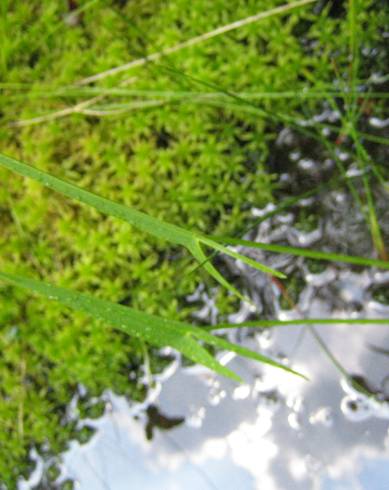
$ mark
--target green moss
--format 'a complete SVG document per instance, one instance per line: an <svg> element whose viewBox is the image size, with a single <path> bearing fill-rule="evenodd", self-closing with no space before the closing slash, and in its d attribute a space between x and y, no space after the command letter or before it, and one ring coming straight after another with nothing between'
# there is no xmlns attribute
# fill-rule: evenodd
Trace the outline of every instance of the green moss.
<svg viewBox="0 0 389 490"><path fill-rule="evenodd" d="M297 215L295 226L300 231L308 233L317 229L320 221L320 216L310 210L305 208L301 208Z"/></svg>
<svg viewBox="0 0 389 490"><path fill-rule="evenodd" d="M70 480L66 480L60 485L59 489L62 490L72 490L76 487L75 486L74 482Z"/></svg>
<svg viewBox="0 0 389 490"><path fill-rule="evenodd" d="M326 262L323 262L315 260L309 259L305 259L305 263L310 273L314 274L318 274L323 272L327 269L328 265Z"/></svg>
<svg viewBox="0 0 389 490"><path fill-rule="evenodd" d="M296 304L298 303L300 295L306 285L306 283L301 273L298 271L289 276L284 282L285 294L281 294L280 303L280 307L287 310L289 309L293 309Z"/></svg>
<svg viewBox="0 0 389 490"><path fill-rule="evenodd" d="M372 294L372 298L376 301L381 303L385 305L389 305L389 289L388 285L384 285L378 288L375 288Z"/></svg>

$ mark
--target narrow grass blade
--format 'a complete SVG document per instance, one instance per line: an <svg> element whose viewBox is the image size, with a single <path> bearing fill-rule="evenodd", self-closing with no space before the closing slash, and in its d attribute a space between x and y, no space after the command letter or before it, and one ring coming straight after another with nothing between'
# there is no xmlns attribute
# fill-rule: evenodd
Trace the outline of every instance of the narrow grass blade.
<svg viewBox="0 0 389 490"><path fill-rule="evenodd" d="M193 330L190 326L143 313L127 307L92 297L91 296L23 277L8 274L0 273L0 279L6 282L29 290L40 295L58 302L76 311L80 311L123 331L130 335L157 347L170 346L176 349L194 362L202 364L220 374L238 380L235 374L220 364L202 347L193 339Z"/></svg>
<svg viewBox="0 0 389 490"><path fill-rule="evenodd" d="M21 86L4 83L0 83L0 90L17 91L17 93L7 93L7 97L11 100L19 99L28 96L29 100L36 99L48 99L57 97L66 98L72 98L86 96L92 94L125 97L160 98L177 100L178 99L192 100L195 99L215 99L220 98L225 100L227 96L222 92L212 91L166 90L129 89L120 87L97 87L81 86L57 87L48 85L45 87L40 85L38 89L30 85ZM322 99L329 96L340 98L344 98L349 96L349 92L340 90L330 89L326 91L319 91L306 85L297 90L282 91L236 92L239 97L253 100L274 99ZM358 92L358 99L385 99L389 98L389 94L385 92L372 92Z"/></svg>
<svg viewBox="0 0 389 490"><path fill-rule="evenodd" d="M366 389L366 387L357 380L350 375L343 365L335 356L328 347L324 341L315 329L311 326L308 326L309 330L311 334L319 346L321 350L327 358L339 373L349 382L352 387L361 393L371 398L377 399L375 394L370 391Z"/></svg>
<svg viewBox="0 0 389 490"><path fill-rule="evenodd" d="M191 253L195 257L199 264L202 264L205 270L217 281L223 286L235 294L244 301L250 302L250 300L242 295L238 290L227 281L224 277L212 264L204 253L199 242L195 242L190 249Z"/></svg>
<svg viewBox="0 0 389 490"><path fill-rule="evenodd" d="M235 352L246 357L271 365L297 375L302 375L275 361L243 347L214 336L201 328L181 322L175 321L144 313L122 305L99 299L88 295L28 278L0 272L0 280L13 285L26 289L49 299L54 300L76 311L80 311L123 331L132 336L157 347L171 346L196 363L201 364L221 375L239 381L239 376L221 364L203 347L198 343L196 339L217 347Z"/></svg>
<svg viewBox="0 0 389 490"><path fill-rule="evenodd" d="M238 260L240 260L244 263L262 272L281 278L286 278L285 274L270 268L252 259L234 251L229 249L212 239L203 237L199 240L206 245L216 250L232 257Z"/></svg>
<svg viewBox="0 0 389 490"><path fill-rule="evenodd" d="M0 165L22 176L30 178L66 196L88 205L107 215L115 217L125 221L138 228L159 238L170 241L175 244L186 246L192 242L193 238L191 232L184 229L158 219L154 218L147 214L112 201L99 196L29 165L4 155L0 153Z"/></svg>
<svg viewBox="0 0 389 490"><path fill-rule="evenodd" d="M203 243L215 250L219 250L260 270L278 277L286 277L279 272L256 262L240 254L231 251L207 237L153 217L147 214L109 200L49 174L43 171L0 153L0 165L18 174L32 179L66 196L88 205L107 215L115 217L125 221L141 230L158 238L187 248L197 260L199 260L201 248L198 244ZM222 285L226 287L236 294L238 292L212 267L208 267L208 272Z"/></svg>
<svg viewBox="0 0 389 490"><path fill-rule="evenodd" d="M347 371L334 355L320 336L313 327L311 324L309 327L309 331L314 338L317 343L322 351L329 360L333 366L337 369L340 374L349 380L350 377Z"/></svg>
<svg viewBox="0 0 389 490"><path fill-rule="evenodd" d="M369 344L368 347L370 350L378 354L380 354L389 357L389 349L385 349L381 347L371 344Z"/></svg>
<svg viewBox="0 0 389 490"><path fill-rule="evenodd" d="M225 237L212 237L215 241L233 245L239 245L250 248L257 248L262 250L266 250L271 252L288 254L298 256L302 256L308 258L333 262L349 263L362 266L375 267L385 269L389 269L389 261L385 261L376 259L332 253L328 253L314 250L295 247L264 243L235 238Z"/></svg>
<svg viewBox="0 0 389 490"><path fill-rule="evenodd" d="M284 365L279 363L272 359L268 357L258 353L250 350L242 346L236 344L232 344L226 340L220 337L210 335L205 329L201 328L202 329L197 328L193 335L207 343L215 346L221 349L224 349L232 351L244 357L252 359L265 364L268 364L274 367L280 368L290 373L298 376L308 380L308 378L302 374ZM240 325L235 325L238 327Z"/></svg>
<svg viewBox="0 0 389 490"><path fill-rule="evenodd" d="M234 234L237 236L232 238L237 238L258 227L259 224L287 209L300 201L300 200L308 198L315 195L321 191L330 187L341 180L337 177L336 179L332 179L317 186L299 195L286 198L281 201L271 210L265 213L261 216L252 221L252 223L248 226L243 227ZM221 252L214 250L209 256L195 267L191 272L192 274L202 267L209 261L216 257ZM219 238L212 237L215 241L222 242Z"/></svg>
<svg viewBox="0 0 389 490"><path fill-rule="evenodd" d="M300 0L292 3L282 5L266 11L261 12L246 18L219 27L211 31L204 33L172 46L140 58L83 79L78 82L79 85L89 84L122 72L126 72L131 69L145 65L145 64L158 61L165 56L172 54L188 47L194 46L207 40L218 36L269 17L283 14L297 8L316 2L316 0Z"/></svg>
<svg viewBox="0 0 389 490"><path fill-rule="evenodd" d="M373 325L381 324L389 326L389 318L385 319L380 318L378 319L363 318L357 319L333 318L329 319L317 318L302 318L304 319L282 320L257 320L247 321L237 324L222 323L212 326L201 327L207 331L211 331L221 329L229 329L246 327L249 328L267 328L288 326L299 325L303 326L308 325L334 325L338 324L361 325Z"/></svg>

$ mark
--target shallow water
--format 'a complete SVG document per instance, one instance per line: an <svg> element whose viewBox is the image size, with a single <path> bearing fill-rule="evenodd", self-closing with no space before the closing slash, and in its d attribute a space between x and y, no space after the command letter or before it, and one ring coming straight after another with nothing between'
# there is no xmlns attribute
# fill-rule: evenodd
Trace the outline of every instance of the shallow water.
<svg viewBox="0 0 389 490"><path fill-rule="evenodd" d="M86 425L97 430L87 445L72 441L63 458L58 482L73 479L80 490L162 489L166 490L185 489L348 490L387 490L389 486L389 332L386 325L335 325L313 327L291 326L263 331L244 329L225 332L230 338L285 362L310 377L305 381L282 371L220 352L219 358L246 380L242 385L223 379L200 367L182 367L178 356L162 374L155 375L145 403L128 403L125 399L108 392L104 396L106 403L105 415L101 419L79 421L80 428ZM227 265L241 277L242 283L261 313L283 319L308 317L359 318L388 318L389 305L376 300L376 292L388 290L389 273L330 264L314 274L302 258L272 256L252 250L251 255L299 278L294 309L286 308L279 288L265 276L227 259ZM262 222L250 237L262 241L280 242L323 249L330 244L340 252L347 248L348 253L364 253L369 241L357 239L366 235L363 222L346 195L337 191L318 198L303 201L291 211ZM200 304L197 316L210 322L217 322L218 312L212 297L214 293L201 287L187 300ZM312 229L302 231L296 223L299 211L320 206L326 208L319 214L324 217ZM370 396L360 393L336 368L318 342L318 336L328 350ZM244 303L228 320L238 322L249 318L253 308ZM38 465L30 483L39 481L42 468L37 455ZM32 488L28 482L20 482L20 490ZM270 209L253 211L253 215L260 216ZM304 164L304 171L312 172L311 166Z"/></svg>

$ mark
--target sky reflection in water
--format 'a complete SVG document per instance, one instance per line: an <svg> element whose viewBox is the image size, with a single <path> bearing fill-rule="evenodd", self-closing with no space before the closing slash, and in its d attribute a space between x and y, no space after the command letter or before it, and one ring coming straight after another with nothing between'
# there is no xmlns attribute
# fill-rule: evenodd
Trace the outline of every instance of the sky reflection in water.
<svg viewBox="0 0 389 490"><path fill-rule="evenodd" d="M370 401L348 385L331 363L307 328L292 326L261 333L228 330L231 341L241 340L247 346L280 359L288 360L294 368L310 377L309 383L277 369L222 353L222 360L243 377L245 384L241 385L217 377L202 367L181 368L179 358L161 375L155 377L156 383L144 404L129 404L123 399L110 393L106 393L107 407L105 415L97 421L85 420L80 423L96 427L97 432L87 445L71 442L69 451L64 454L61 479L75 478L79 490L155 490L207 489L237 490L389 490L389 401L378 403ZM284 319L299 317L389 318L389 307L374 300L372 293L375 287L389 287L389 272L353 272L346 267L329 266L321 272L312 274L301 259L278 257L271 266L281 267L288 273L300 273L306 282L294 310L281 310L279 293L263 274L255 274L242 266L238 272L252 284L251 295L262 312ZM372 350L371 345L389 351L389 333L387 325L339 325L315 327L326 345L351 375L363 376L362 382L389 400L389 370L388 355ZM255 238L261 241L287 240L292 245L312 239L320 250L326 243L317 240L349 240L347 220L354 220L350 207L341 206L343 216L336 216L340 206L336 206L327 223L320 223L316 235L299 232L291 228L292 215L281 215L261 224ZM211 297L201 288L189 300L199 303L198 316L211 321L216 321L217 310ZM250 308L244 304L240 310L229 321L244 321L250 314ZM146 426L151 432L151 413L159 426L175 426L166 430L154 426L152 442L146 440ZM27 483L20 483L20 490L31 488ZM365 243L357 240L355 253ZM182 416L186 422L178 424Z"/></svg>
<svg viewBox="0 0 389 490"><path fill-rule="evenodd" d="M156 404L163 415L170 417L186 417L186 423L167 431L155 429L152 443L145 436L146 415L140 406L129 406L123 399L110 394L110 409L102 419L93 423L99 428L93 439L85 447L75 443L64 459L64 475L75 477L81 490L120 489L224 489L253 489L387 490L389 486L389 408L384 404L370 407L366 400L340 380L339 374L324 356L310 334L297 327L289 327L274 332L272 336L259 334L245 341L248 346L266 345L269 353L287 354L292 358L294 367L309 374L311 381L306 382L280 371L237 358L230 360L229 365L247 381L242 386L215 377L202 367L178 369L150 394L151 401ZM362 374L378 387L388 372L387 358L366 348L367 342L380 346L389 345L389 336L384 326L321 326L316 329L336 356L341 359L350 373ZM376 315L373 303L367 303L365 314ZM316 312L325 306L314 300L310 305Z"/></svg>

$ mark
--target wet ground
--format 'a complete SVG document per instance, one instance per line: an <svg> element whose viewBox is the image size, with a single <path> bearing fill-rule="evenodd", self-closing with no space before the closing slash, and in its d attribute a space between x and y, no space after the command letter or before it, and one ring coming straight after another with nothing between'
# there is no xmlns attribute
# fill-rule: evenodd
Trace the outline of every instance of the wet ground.
<svg viewBox="0 0 389 490"><path fill-rule="evenodd" d="M242 376L245 382L240 385L216 376L203 367L182 367L180 358L170 351L165 351L175 359L163 373L151 378L145 369L144 382L150 386L144 403L133 403L110 392L104 393L105 412L102 418L78 420L78 427L96 430L85 445L73 440L61 458L58 487L82 490L193 490L389 490L389 330L386 325L336 324L309 327L298 325L263 331L250 329L230 330L223 332L232 339L284 362L310 377L307 382L285 372L221 352L219 359ZM259 314L265 318L389 318L389 272L335 264L314 263L301 258L245 250L251 256L283 271L291 278L287 283L289 300L280 286L262 274L228 260L225 264L241 289L251 297ZM372 245L363 217L342 182L337 182L259 224L247 235L248 239L371 257ZM279 199L301 194L330 181L338 172L334 159L324 158L321 145L285 128L280 133L268 163L269 171L280 175ZM187 300L198 305L197 317L207 323L218 322L218 311L213 299L215 292L201 287ZM36 468L28 481L20 480L19 490L52 488L44 476L53 461L44 461L32 450ZM359 190L361 173L346 145L335 154ZM340 124L340 114L324 104L322 113L300 123L305 127ZM376 189L374 195L385 240L389 241L388 194ZM383 137L388 136L389 119L364 115L362 129ZM387 161L387 147L364 141L369 153L378 162ZM252 317L253 311L249 305L243 304L228 321L239 323ZM386 90L387 78L378 72L369 78L367 88ZM85 394L81 386L69 406L69 416L77 417L77 400ZM253 217L262 218L275 209L273 204L264 209L252 209ZM323 135L335 141L339 134L323 127ZM363 53L367 58L377 53Z"/></svg>
<svg viewBox="0 0 389 490"><path fill-rule="evenodd" d="M389 331L386 325L349 325L335 324L310 327L298 325L261 331L250 329L224 331L230 338L285 362L310 377L305 381L279 370L223 353L218 356L245 380L244 385L223 379L201 367L182 367L178 356L163 373L153 377L153 384L144 403L131 403L109 391L103 397L106 403L105 415L100 419L78 421L80 425L97 429L90 441L82 445L73 441L64 455L58 482L72 479L80 490L174 489L271 490L388 490L389 483ZM226 262L234 275L239 274L241 285L251 297L262 315L281 319L318 317L329 318L387 318L389 314L389 272L337 264L318 265L301 258L270 255L260 251L250 251L251 255L283 270L292 278L288 284L290 299L286 300L282 289L267 277L234 262ZM261 241L363 254L370 245L363 220L347 194L338 190L327 190L316 197L303 200L292 208L262 222L248 237ZM188 300L199 305L197 316L208 322L216 322L219 315L213 299L214 291L200 287ZM236 323L252 318L252 306L244 304L229 320ZM42 464L37 456L38 465L29 483L21 482L19 488L25 490L40 479ZM298 170L312 174L314 163L299 160ZM266 210L253 209L253 215L259 217L272 210L270 204ZM320 219L308 219L313 209ZM337 368L331 355L342 365ZM76 407L77 395L72 402ZM145 382L150 382L145 372Z"/></svg>

